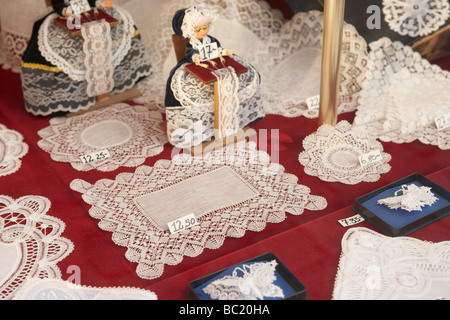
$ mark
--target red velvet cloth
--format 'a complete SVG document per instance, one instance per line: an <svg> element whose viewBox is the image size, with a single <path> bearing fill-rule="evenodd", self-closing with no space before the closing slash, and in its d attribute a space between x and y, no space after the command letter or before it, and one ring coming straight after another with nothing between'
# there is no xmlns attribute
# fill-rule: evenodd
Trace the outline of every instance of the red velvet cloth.
<svg viewBox="0 0 450 320"><path fill-rule="evenodd" d="M420 173L446 188L450 189L450 152L417 142L406 144L383 143L386 152L392 154L392 170L375 183L361 183L352 186L339 183L327 183L305 174L298 160L304 138L315 131L319 125L317 119L293 118L269 115L251 126L259 132L260 149L267 145L269 154L279 154L279 160L286 172L298 176L300 184L310 187L312 194L324 196L328 202L327 208L316 212L306 211L300 216L288 216L283 223L269 224L263 232L249 232L241 239L227 238L222 247L216 250L207 249L198 257L185 259L177 266L166 266L164 274L160 278L153 280L140 279L135 272L136 265L125 258L126 249L113 243L111 233L100 230L95 219L88 214L89 206L83 201L80 194L69 189L70 182L75 179L82 179L91 183L101 179L114 179L120 172L134 172L136 168L121 168L112 172L102 172L96 171L78 172L67 163L54 162L36 143L41 139L36 132L48 126L50 117L35 117L25 111L21 88L20 75L0 69L0 123L23 134L24 140L30 147L28 154L22 158L22 166L16 173L0 178L0 193L16 199L26 195L37 195L46 197L53 203L47 214L60 218L67 225L63 235L74 243L75 250L59 264L64 280L72 275L66 272L68 267L74 265L81 269L81 285L98 286L129 286L149 289L157 294L160 299L187 299L186 292L190 281L221 269L268 252L274 252L307 287L309 299L330 299L341 251L340 241L347 230L338 224L337 220L353 216L352 206L355 199L394 181L416 172ZM449 240L450 220L446 218L412 234L416 238L435 242ZM166 143L164 152L157 156L147 159L144 165L152 166L158 159L170 159L172 147ZM354 113L339 115L339 120L353 121ZM437 62L450 71L450 57ZM279 145L272 137L279 131ZM369 223L363 222L357 226L372 227Z"/></svg>

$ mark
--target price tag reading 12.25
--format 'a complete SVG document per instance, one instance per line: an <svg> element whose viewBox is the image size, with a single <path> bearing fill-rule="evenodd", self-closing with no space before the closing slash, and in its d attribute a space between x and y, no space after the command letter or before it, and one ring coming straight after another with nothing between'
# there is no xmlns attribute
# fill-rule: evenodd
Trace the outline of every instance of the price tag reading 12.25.
<svg viewBox="0 0 450 320"><path fill-rule="evenodd" d="M100 151L85 155L81 157L80 156L81 161L85 164L95 163L95 162L103 160L108 158L111 156L107 149Z"/></svg>
<svg viewBox="0 0 450 320"><path fill-rule="evenodd" d="M359 156L359 161L362 167L376 162L381 161L382 157L380 150L377 150L370 152L361 156Z"/></svg>
<svg viewBox="0 0 450 320"><path fill-rule="evenodd" d="M198 224L195 214L190 214L188 215L168 223L169 231L170 229L171 234L174 234L190 228Z"/></svg>

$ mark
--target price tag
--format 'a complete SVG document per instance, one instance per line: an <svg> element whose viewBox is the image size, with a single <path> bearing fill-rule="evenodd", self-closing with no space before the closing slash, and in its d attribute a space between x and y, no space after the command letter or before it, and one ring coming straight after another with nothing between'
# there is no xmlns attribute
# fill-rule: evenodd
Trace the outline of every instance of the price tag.
<svg viewBox="0 0 450 320"><path fill-rule="evenodd" d="M356 215L349 218L340 220L337 221L344 227L348 227L359 223L365 221L360 215Z"/></svg>
<svg viewBox="0 0 450 320"><path fill-rule="evenodd" d="M87 11L90 11L91 8L89 2L86 0L70 0L70 6L72 13L72 14L77 15Z"/></svg>
<svg viewBox="0 0 450 320"><path fill-rule="evenodd" d="M381 153L379 150L375 150L375 151L370 152L361 156L359 156L359 161L362 167L376 162L381 161L382 157Z"/></svg>
<svg viewBox="0 0 450 320"><path fill-rule="evenodd" d="M320 104L320 95L318 95L306 99L306 103L309 110L311 110L319 108Z"/></svg>
<svg viewBox="0 0 450 320"><path fill-rule="evenodd" d="M435 122L436 126L439 131L443 130L449 127L450 127L450 112L446 114L435 118Z"/></svg>
<svg viewBox="0 0 450 320"><path fill-rule="evenodd" d="M93 163L99 161L109 158L111 156L107 149L100 151L85 155L79 158L81 159L82 163L87 164Z"/></svg>
<svg viewBox="0 0 450 320"><path fill-rule="evenodd" d="M181 218L168 223L169 231L170 229L171 234L174 234L190 228L198 224L198 222L195 216L196 215L192 213Z"/></svg>
<svg viewBox="0 0 450 320"><path fill-rule="evenodd" d="M219 53L218 46L216 42L214 42L212 43L206 44L199 47L199 50L201 61L204 61L214 59L219 57Z"/></svg>

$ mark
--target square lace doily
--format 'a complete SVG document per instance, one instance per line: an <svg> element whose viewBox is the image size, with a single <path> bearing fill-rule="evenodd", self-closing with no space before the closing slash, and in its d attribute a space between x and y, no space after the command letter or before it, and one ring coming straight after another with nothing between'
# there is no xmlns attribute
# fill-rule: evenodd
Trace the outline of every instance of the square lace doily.
<svg viewBox="0 0 450 320"><path fill-rule="evenodd" d="M284 173L284 168L277 164L270 163L270 157L266 152L257 151L255 142L243 142L196 157L183 153L174 156L172 160L159 160L153 167L141 166L133 173L119 174L115 180L99 180L94 185L79 179L72 181L71 188L81 193L84 200L91 205L90 215L99 220L99 228L112 232L113 241L119 245L127 247L126 257L131 261L138 263L137 275L146 279L154 279L162 275L165 264L174 265L181 263L184 256L195 257L202 253L205 248L214 249L221 247L226 237L243 237L247 231L263 231L268 223L281 223L286 217L286 212L295 215L301 215L305 210L323 210L327 204L325 198L309 194L311 189L297 183L297 177ZM166 223L162 216L161 208L155 206L151 194L157 192L164 195L165 200L171 199L177 206L177 214L186 216L192 213L192 202L202 198L198 191L205 190L196 185L199 180L213 190L204 193L205 197L212 197L230 189L231 185L221 185L226 175L235 181L240 180L239 187L244 193L228 195L224 192L218 205L217 198L201 199L203 207L197 219L198 224L191 228L177 233L171 233L167 228L163 229L154 222ZM142 200L148 201L143 211L142 203L138 204ZM190 192L198 193L190 198ZM224 177L218 178L218 173Z"/></svg>
<svg viewBox="0 0 450 320"><path fill-rule="evenodd" d="M450 242L431 243L408 237L391 238L365 228L351 228L344 236L342 240L342 253L339 263L333 295L333 299L338 300L423 300L450 299Z"/></svg>

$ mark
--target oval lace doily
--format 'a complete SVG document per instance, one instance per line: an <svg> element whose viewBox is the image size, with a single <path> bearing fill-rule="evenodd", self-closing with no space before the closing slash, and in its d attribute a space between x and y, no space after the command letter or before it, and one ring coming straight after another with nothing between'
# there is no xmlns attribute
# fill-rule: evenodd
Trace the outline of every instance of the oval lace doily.
<svg viewBox="0 0 450 320"><path fill-rule="evenodd" d="M165 265L175 265L181 263L184 256L195 257L202 253L205 248L214 249L221 247L226 237L243 237L248 230L257 232L264 230L267 223L281 223L286 217L286 212L295 215L300 215L306 210L323 210L327 204L323 197L311 195L308 187L298 184L295 176L284 173L284 168L277 164L271 164L269 154L256 150L255 143L243 142L197 157L182 153L174 156L172 161L160 160L153 167L141 166L133 173L119 174L115 180L101 180L92 185L85 181L77 179L70 184L72 189L81 193L84 200L93 207L89 210L92 217L99 219L99 228L112 232L112 239L116 244L127 247L126 257L132 262L138 262L137 275L146 279L155 279L162 275ZM163 196L167 203L182 216L189 215L199 208L198 202L202 203L197 219L199 223L190 229L172 234L164 225L168 218L162 213L166 208L160 205ZM246 193L236 192L230 198L229 193L233 193L235 183L230 184L216 172L226 170L227 177L232 177ZM210 194L221 194L220 198L210 197L196 193L199 178L202 182L202 187ZM195 194L198 200L192 200Z"/></svg>
<svg viewBox="0 0 450 320"><path fill-rule="evenodd" d="M379 180L381 174L389 172L391 167L388 163L391 159L390 155L384 152L382 144L360 130L353 130L351 125L346 121L341 121L334 127L330 125L322 125L317 132L306 137L303 141L303 145L304 151L299 154L299 161L304 167L304 171L309 175L319 177L321 180L331 182L339 182L352 185L362 182L374 182ZM381 161L373 162L362 167L358 157L377 150L379 150L382 156Z"/></svg>
<svg viewBox="0 0 450 320"><path fill-rule="evenodd" d="M450 15L450 6L448 0L398 0L394 1L390 0L383 0L383 10L385 21L389 24L390 29L404 36L416 37L419 36L425 36L437 30L442 26L443 26Z"/></svg>
<svg viewBox="0 0 450 320"><path fill-rule="evenodd" d="M44 151L48 152L54 161L70 163L74 169L81 171L88 171L94 169L101 171L112 171L122 166L131 167L140 165L149 157L157 155L163 151L163 146L167 141L167 137L159 126L163 119L157 108L150 106L132 106L122 103L74 117L55 117L50 120L50 126L37 132L41 138L38 144ZM88 163L82 161L81 157L107 149L111 157Z"/></svg>
<svg viewBox="0 0 450 320"><path fill-rule="evenodd" d="M430 300L443 299L448 300L450 296L450 242L431 243L408 237L399 237L393 238L385 236L365 228L351 228L344 236L342 240L342 252L337 273L333 295L333 300Z"/></svg>
<svg viewBox="0 0 450 320"><path fill-rule="evenodd" d="M450 128L439 131L436 127L434 119L450 112L450 72L443 70L438 65L432 65L409 47L397 41L393 42L387 38L383 38L370 44L371 51L368 69L361 93L353 125L364 128L367 132L383 141L398 143L407 143L418 139L422 143L434 145L444 150L450 149Z"/></svg>
<svg viewBox="0 0 450 320"><path fill-rule="evenodd" d="M23 136L18 132L14 130L7 129L5 125L0 124L0 177L8 175L13 173L17 171L21 166L21 158L27 154L29 149L28 145L23 141Z"/></svg>
<svg viewBox="0 0 450 320"><path fill-rule="evenodd" d="M65 228L65 224L57 218L46 215L51 205L49 199L39 196L25 196L15 200L8 196L0 195L0 256L2 257L0 267L0 299L12 299L27 280L34 277L43 278L62 278L57 263L69 255L73 250L72 242L60 236Z"/></svg>

